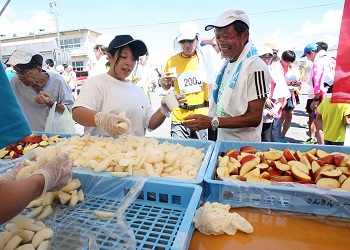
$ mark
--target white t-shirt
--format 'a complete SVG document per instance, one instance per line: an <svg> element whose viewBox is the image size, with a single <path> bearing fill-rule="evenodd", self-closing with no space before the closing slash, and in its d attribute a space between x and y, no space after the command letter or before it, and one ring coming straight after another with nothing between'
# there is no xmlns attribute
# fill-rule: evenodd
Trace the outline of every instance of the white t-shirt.
<svg viewBox="0 0 350 250"><path fill-rule="evenodd" d="M89 71L89 78L100 74L106 73L108 71L106 67L106 63L108 62L107 55L103 55L96 63L94 67Z"/></svg>
<svg viewBox="0 0 350 250"><path fill-rule="evenodd" d="M131 122L131 129L130 133L139 136L144 136L144 129L148 127L149 121L154 112L151 105L142 89L129 82L123 82L116 79L105 73L90 78L85 81L80 93L73 107L83 107L100 112L118 114L121 112L125 112L127 117ZM96 127L85 127L84 129L85 133L88 133L102 135L108 135L103 129Z"/></svg>
<svg viewBox="0 0 350 250"><path fill-rule="evenodd" d="M260 58L256 58L248 67L245 76L239 75L238 79L230 97L230 103L233 103L228 107L233 117L243 115L246 111L248 107L248 102L261 98L267 97L267 93L270 80L270 75L267 66ZM250 141L261 141L261 133L263 120L258 127L230 128L218 128L218 140ZM234 68L235 63L228 63L222 79L223 88L225 88L231 79L231 75ZM209 107L210 108L209 113L210 116L218 116L216 112L217 106L215 102L211 99ZM226 114L226 118L230 115Z"/></svg>

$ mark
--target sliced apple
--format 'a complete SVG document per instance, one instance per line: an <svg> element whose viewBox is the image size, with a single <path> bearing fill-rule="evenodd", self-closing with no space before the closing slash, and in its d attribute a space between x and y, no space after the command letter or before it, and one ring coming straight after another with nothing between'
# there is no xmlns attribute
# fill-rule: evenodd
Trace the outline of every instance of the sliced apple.
<svg viewBox="0 0 350 250"><path fill-rule="evenodd" d="M283 156L277 161L279 161L284 164L288 164L286 163L288 162L284 156Z"/></svg>
<svg viewBox="0 0 350 250"><path fill-rule="evenodd" d="M239 175L243 176L254 168L260 163L258 162L256 157L254 157L254 158L249 161L248 161L243 164L242 165L239 172Z"/></svg>
<svg viewBox="0 0 350 250"><path fill-rule="evenodd" d="M241 165L254 159L256 161L259 163L260 163L260 157L257 157L253 154L249 154L245 156L239 160L240 159L238 159Z"/></svg>
<svg viewBox="0 0 350 250"><path fill-rule="evenodd" d="M345 160L345 156L341 154L334 154L334 159L333 157L334 163L337 167L340 167L344 161L344 163L344 167L345 165L344 158Z"/></svg>
<svg viewBox="0 0 350 250"><path fill-rule="evenodd" d="M269 168L269 169L265 171L268 172L270 176L281 176L282 174L278 171L274 170L273 168Z"/></svg>
<svg viewBox="0 0 350 250"><path fill-rule="evenodd" d="M322 177L321 173L325 171L329 171L334 169L335 168L331 165L326 165L324 166L323 166L316 170L314 174L313 175L313 179L317 184L317 182L321 177L322 179Z"/></svg>
<svg viewBox="0 0 350 250"><path fill-rule="evenodd" d="M296 160L295 156L293 155L295 152L290 150L289 148L285 148L283 151L283 155L287 161Z"/></svg>
<svg viewBox="0 0 350 250"><path fill-rule="evenodd" d="M242 176L238 175L230 175L229 178L235 180L246 181L246 178Z"/></svg>
<svg viewBox="0 0 350 250"><path fill-rule="evenodd" d="M270 150L272 151L265 151L264 153L264 157L268 160L275 161L280 159L283 155L280 151L274 150Z"/></svg>
<svg viewBox="0 0 350 250"><path fill-rule="evenodd" d="M312 154L311 154L308 152L306 152L305 156L306 156L310 163L312 163L312 161L314 161L318 159L317 157Z"/></svg>
<svg viewBox="0 0 350 250"><path fill-rule="evenodd" d="M298 161L290 161L289 160L288 165L293 166L295 166L300 170L306 174L309 175L309 169L306 165L306 164L303 163Z"/></svg>
<svg viewBox="0 0 350 250"><path fill-rule="evenodd" d="M256 168L260 169L260 173L262 173L267 170L270 166L266 163L260 163L256 165Z"/></svg>
<svg viewBox="0 0 350 250"><path fill-rule="evenodd" d="M258 151L257 149L251 146L244 146L240 148L240 152L243 153L241 152L250 153L252 154Z"/></svg>
<svg viewBox="0 0 350 250"><path fill-rule="evenodd" d="M258 177L260 177L260 169L257 168L253 168L252 170L243 175L243 177L247 177L248 175L252 175Z"/></svg>
<svg viewBox="0 0 350 250"><path fill-rule="evenodd" d="M309 161L306 156L302 156L300 160L300 162L304 163L308 168L310 171L312 169L311 165Z"/></svg>
<svg viewBox="0 0 350 250"><path fill-rule="evenodd" d="M346 189L348 191L350 191L350 177L349 177L343 181L341 185L341 188Z"/></svg>
<svg viewBox="0 0 350 250"><path fill-rule="evenodd" d="M314 156L316 155L317 151L317 149L315 148L313 148L306 152L307 153L308 153Z"/></svg>
<svg viewBox="0 0 350 250"><path fill-rule="evenodd" d="M348 177L346 175L342 174L341 174L338 179L338 181L342 184Z"/></svg>
<svg viewBox="0 0 350 250"><path fill-rule="evenodd" d="M321 160L323 161L327 164L334 164L334 155L329 154L327 155L319 158L319 160Z"/></svg>
<svg viewBox="0 0 350 250"><path fill-rule="evenodd" d="M314 173L319 169L321 168L321 167L317 161L313 161L311 164L311 169L313 174Z"/></svg>
<svg viewBox="0 0 350 250"><path fill-rule="evenodd" d="M266 170L264 173L263 171L260 175L260 178L264 178L265 179L270 180L270 175Z"/></svg>
<svg viewBox="0 0 350 250"><path fill-rule="evenodd" d="M229 158L229 162L230 162L239 167L241 166L240 162L236 159L231 157Z"/></svg>
<svg viewBox="0 0 350 250"><path fill-rule="evenodd" d="M279 161L272 161L271 163L271 167L275 169L277 171L283 171L283 172L291 170L290 169L290 165L282 163Z"/></svg>
<svg viewBox="0 0 350 250"><path fill-rule="evenodd" d="M219 160L218 167L226 167L229 161L229 157L228 156L224 156Z"/></svg>
<svg viewBox="0 0 350 250"><path fill-rule="evenodd" d="M225 153L225 155L226 155L233 158L237 159L238 155L240 155L240 152L236 151L238 150L232 149Z"/></svg>
<svg viewBox="0 0 350 250"><path fill-rule="evenodd" d="M321 158L325 157L329 155L329 153L323 150L319 149L317 149L316 152L316 156L320 158Z"/></svg>
<svg viewBox="0 0 350 250"><path fill-rule="evenodd" d="M321 166L327 165L326 164L323 160L319 159L316 159L318 160L314 160Z"/></svg>
<svg viewBox="0 0 350 250"><path fill-rule="evenodd" d="M322 177L331 178L338 178L343 174L341 170L337 168L333 169L332 169L324 171L321 173Z"/></svg>
<svg viewBox="0 0 350 250"><path fill-rule="evenodd" d="M239 166L231 162L228 162L227 166L229 170L229 174L232 175L238 174L239 170Z"/></svg>
<svg viewBox="0 0 350 250"><path fill-rule="evenodd" d="M284 182L294 182L294 178L291 176L271 176L270 179L271 181Z"/></svg>
<svg viewBox="0 0 350 250"><path fill-rule="evenodd" d="M303 155L299 150L295 152L294 155L295 159L299 161L300 161L300 160Z"/></svg>
<svg viewBox="0 0 350 250"><path fill-rule="evenodd" d="M291 172L294 178L300 181L311 181L311 177L307 174L299 169L296 165L297 164L295 164L291 166ZM303 165L306 167L304 163Z"/></svg>
<svg viewBox="0 0 350 250"><path fill-rule="evenodd" d="M316 182L316 186L319 186L333 188L339 188L340 186L340 184L338 180L333 178L321 178Z"/></svg>
<svg viewBox="0 0 350 250"><path fill-rule="evenodd" d="M350 177L350 172L348 168L349 167L338 167L342 172L345 176Z"/></svg>
<svg viewBox="0 0 350 250"><path fill-rule="evenodd" d="M229 177L229 171L228 167L218 167L216 171L216 173L219 179L222 180L223 180L224 177Z"/></svg>

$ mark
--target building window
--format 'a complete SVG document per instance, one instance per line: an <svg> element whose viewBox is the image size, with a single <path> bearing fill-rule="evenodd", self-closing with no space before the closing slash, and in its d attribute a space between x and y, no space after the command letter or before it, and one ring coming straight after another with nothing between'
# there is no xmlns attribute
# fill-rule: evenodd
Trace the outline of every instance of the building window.
<svg viewBox="0 0 350 250"><path fill-rule="evenodd" d="M66 49L68 50L75 49L83 47L83 38L76 38L72 39L68 39L62 40L60 41L61 49Z"/></svg>
<svg viewBox="0 0 350 250"><path fill-rule="evenodd" d="M77 71L83 71L84 69L84 62L82 61L75 61L77 62L72 62L73 69Z"/></svg>

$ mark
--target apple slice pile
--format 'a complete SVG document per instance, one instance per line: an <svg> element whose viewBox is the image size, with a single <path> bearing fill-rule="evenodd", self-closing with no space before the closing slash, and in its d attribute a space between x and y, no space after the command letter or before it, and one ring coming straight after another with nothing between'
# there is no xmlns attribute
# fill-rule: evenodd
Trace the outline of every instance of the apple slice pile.
<svg viewBox="0 0 350 250"><path fill-rule="evenodd" d="M266 184L271 184L271 182L296 182L304 184L314 184L319 187L323 187L340 191L350 191L350 156L344 153L336 152L328 153L320 149L314 148L305 152L290 150L288 147L283 150L269 149L265 151L260 151L251 146L244 146L238 150L233 149L223 152L218 157L218 165L216 171L216 175L217 179L222 180L225 178L237 179L243 181Z"/></svg>
<svg viewBox="0 0 350 250"><path fill-rule="evenodd" d="M0 159L15 159L23 155L25 155L31 153L35 148L40 147L45 147L49 145L51 145L65 138L60 137L60 135L56 135L49 137L45 134L41 135L30 134L32 135L26 137L20 141L13 143L9 145L4 148L0 149Z"/></svg>

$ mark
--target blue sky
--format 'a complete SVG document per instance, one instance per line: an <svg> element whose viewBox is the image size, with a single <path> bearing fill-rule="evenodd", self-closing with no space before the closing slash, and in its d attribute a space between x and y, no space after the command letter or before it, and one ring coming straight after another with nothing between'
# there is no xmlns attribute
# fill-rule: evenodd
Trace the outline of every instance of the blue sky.
<svg viewBox="0 0 350 250"><path fill-rule="evenodd" d="M245 11L250 17L251 24L250 37L257 46L261 45L266 42L275 42L280 50L291 49L301 50L308 43L322 40L333 46L338 43L342 12L345 0L294 0L290 1L272 0L216 0L212 1L184 0L173 1L147 0L122 1L112 0L85 1L77 0L55 0L59 5L58 23L60 31L81 28L87 28L102 33L106 33L114 35L121 34L129 34L136 38L144 40L150 51L172 51L172 43L177 31L178 25L186 21L191 21L197 24L201 37L209 37L213 35L213 31L204 31L205 26L213 22L219 13L229 8L237 8ZM0 18L0 32L10 38L14 32L18 35L25 35L31 32L38 33L39 29L44 29L48 31L56 31L56 26L49 7L49 0L38 0L32 1L12 0L3 14ZM0 7L5 4L7 0L0 0Z"/></svg>

